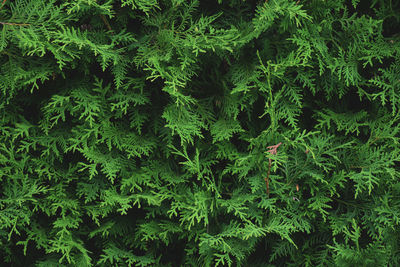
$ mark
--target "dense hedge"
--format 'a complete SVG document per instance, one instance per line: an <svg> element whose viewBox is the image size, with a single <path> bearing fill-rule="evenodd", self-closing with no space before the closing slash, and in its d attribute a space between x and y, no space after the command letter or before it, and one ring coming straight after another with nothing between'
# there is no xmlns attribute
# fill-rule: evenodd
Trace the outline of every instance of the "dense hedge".
<svg viewBox="0 0 400 267"><path fill-rule="evenodd" d="M264 1L108 0L2 0L0 5L0 262L15 266L400 266L400 114L400 2L395 0L268 0Z"/></svg>

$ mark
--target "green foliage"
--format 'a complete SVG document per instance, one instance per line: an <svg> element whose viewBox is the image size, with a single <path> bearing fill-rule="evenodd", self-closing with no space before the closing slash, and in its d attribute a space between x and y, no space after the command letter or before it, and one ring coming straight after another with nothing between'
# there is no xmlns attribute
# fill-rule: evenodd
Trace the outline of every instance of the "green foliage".
<svg viewBox="0 0 400 267"><path fill-rule="evenodd" d="M236 1L162 0L64 0L4 0L0 7L0 261L13 266L400 266L400 114L400 2L396 0L300 0Z"/></svg>

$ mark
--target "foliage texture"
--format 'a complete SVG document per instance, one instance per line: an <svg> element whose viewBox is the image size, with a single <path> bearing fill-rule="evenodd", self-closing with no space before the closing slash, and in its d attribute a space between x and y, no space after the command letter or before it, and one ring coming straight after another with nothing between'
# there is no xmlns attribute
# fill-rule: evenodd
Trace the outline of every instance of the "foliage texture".
<svg viewBox="0 0 400 267"><path fill-rule="evenodd" d="M15 266L400 266L400 0L259 0L205 1L193 0L2 0L0 11L0 261Z"/></svg>

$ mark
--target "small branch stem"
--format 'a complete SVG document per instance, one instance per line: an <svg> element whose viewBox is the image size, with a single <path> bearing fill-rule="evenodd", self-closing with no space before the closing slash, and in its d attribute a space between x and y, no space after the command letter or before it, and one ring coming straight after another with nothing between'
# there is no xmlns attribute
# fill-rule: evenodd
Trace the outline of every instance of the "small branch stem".
<svg viewBox="0 0 400 267"><path fill-rule="evenodd" d="M111 26L106 18L102 13L100 16L103 21L105 24L107 28L111 33L112 34L113 34L113 30Z"/></svg>
<svg viewBox="0 0 400 267"><path fill-rule="evenodd" d="M269 178L271 166L271 159L269 159L269 165L268 169L267 176L265 179L266 185L267 194L269 197Z"/></svg>
<svg viewBox="0 0 400 267"><path fill-rule="evenodd" d="M4 22L0 22L1 25L5 25L18 26L28 26L31 24L22 23L18 23Z"/></svg>

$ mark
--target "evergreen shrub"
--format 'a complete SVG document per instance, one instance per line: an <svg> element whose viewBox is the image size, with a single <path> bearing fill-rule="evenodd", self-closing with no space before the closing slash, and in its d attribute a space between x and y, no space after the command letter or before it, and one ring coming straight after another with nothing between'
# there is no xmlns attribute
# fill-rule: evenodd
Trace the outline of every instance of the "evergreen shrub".
<svg viewBox="0 0 400 267"><path fill-rule="evenodd" d="M400 1L396 0L217 0L1 0L0 8L0 258L2 266L400 266L400 114Z"/></svg>

